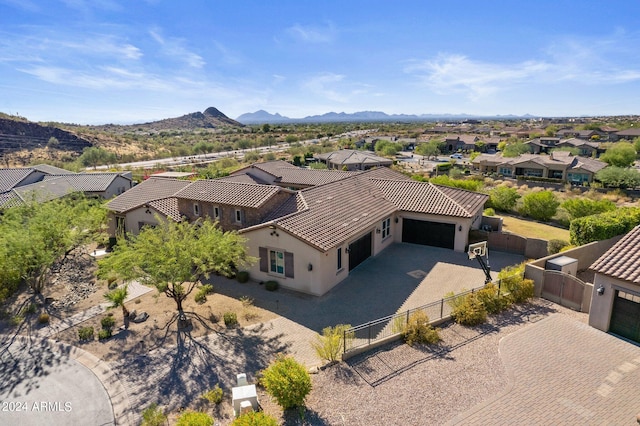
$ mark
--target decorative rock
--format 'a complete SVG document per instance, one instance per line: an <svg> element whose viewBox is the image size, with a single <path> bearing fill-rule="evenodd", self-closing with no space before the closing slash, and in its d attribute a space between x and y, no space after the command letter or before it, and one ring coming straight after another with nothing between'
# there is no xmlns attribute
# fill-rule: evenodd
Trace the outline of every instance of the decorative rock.
<svg viewBox="0 0 640 426"><path fill-rule="evenodd" d="M146 312L142 312L136 316L132 321L135 323L141 323L147 320L149 316Z"/></svg>
<svg viewBox="0 0 640 426"><path fill-rule="evenodd" d="M135 320L137 316L137 312L138 311L134 310L130 312L128 316L130 320L135 321Z"/></svg>

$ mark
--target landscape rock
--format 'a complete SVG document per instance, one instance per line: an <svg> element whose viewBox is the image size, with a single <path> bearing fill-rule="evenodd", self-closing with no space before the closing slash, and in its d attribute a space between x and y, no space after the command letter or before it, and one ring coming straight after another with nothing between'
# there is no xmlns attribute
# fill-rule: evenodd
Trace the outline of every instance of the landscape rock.
<svg viewBox="0 0 640 426"><path fill-rule="evenodd" d="M146 312L142 312L136 316L132 321L135 323L141 323L145 321L149 318L149 316Z"/></svg>

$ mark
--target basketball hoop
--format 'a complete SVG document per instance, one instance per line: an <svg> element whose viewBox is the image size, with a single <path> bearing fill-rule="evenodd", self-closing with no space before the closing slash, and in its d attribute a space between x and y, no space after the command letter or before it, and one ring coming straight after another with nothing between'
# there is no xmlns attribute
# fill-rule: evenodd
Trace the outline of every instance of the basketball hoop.
<svg viewBox="0 0 640 426"><path fill-rule="evenodd" d="M474 243L469 245L468 250L468 255L470 260L475 259L477 255L478 256L486 256L487 248L487 243L488 242L484 241L482 242Z"/></svg>

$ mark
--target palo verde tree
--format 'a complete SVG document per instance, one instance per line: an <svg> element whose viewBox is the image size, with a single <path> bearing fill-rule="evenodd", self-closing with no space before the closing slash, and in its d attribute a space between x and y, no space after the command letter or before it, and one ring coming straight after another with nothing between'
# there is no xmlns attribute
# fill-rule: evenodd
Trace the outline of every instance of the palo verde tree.
<svg viewBox="0 0 640 426"><path fill-rule="evenodd" d="M0 222L0 265L4 265L0 269L0 300L14 292L21 282L26 282L35 293L40 293L47 282L50 270L55 262L62 261L76 248L95 238L97 234L103 231L106 220L106 212L96 200L90 200L78 194L73 194L61 199L45 202L39 202L35 193L33 202L4 210Z"/></svg>
<svg viewBox="0 0 640 426"><path fill-rule="evenodd" d="M125 280L138 280L143 284L155 287L159 291L175 301L179 314L183 313L183 302L194 289L198 285L212 273L228 276L232 274L234 269L250 261L246 254L245 240L234 231L224 232L215 223L208 220L200 220L194 223L159 220L160 224L156 227L144 227L137 236L133 235L120 239L110 255L99 262L98 276L105 277L115 273L119 277Z"/></svg>

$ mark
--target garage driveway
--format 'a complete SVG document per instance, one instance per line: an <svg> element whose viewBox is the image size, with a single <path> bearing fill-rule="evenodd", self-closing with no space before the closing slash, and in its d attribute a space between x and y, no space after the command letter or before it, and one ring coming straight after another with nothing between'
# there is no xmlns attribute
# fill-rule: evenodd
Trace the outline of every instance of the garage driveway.
<svg viewBox="0 0 640 426"><path fill-rule="evenodd" d="M369 258L352 271L347 278L322 297L307 296L282 289L276 292L268 292L256 282L240 284L236 281L215 277L212 282L217 292L234 297L248 296L254 299L255 305L272 311L300 325L319 332L325 327L340 324L358 325L411 307L420 306L440 299L449 291L459 292L463 290L479 287L484 284L484 274L477 261L468 259L467 254L441 248L402 243L396 243L376 256ZM492 270L498 271L504 267L522 262L525 257L515 254L492 251L488 257Z"/></svg>

